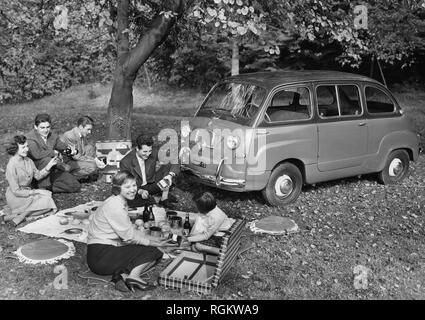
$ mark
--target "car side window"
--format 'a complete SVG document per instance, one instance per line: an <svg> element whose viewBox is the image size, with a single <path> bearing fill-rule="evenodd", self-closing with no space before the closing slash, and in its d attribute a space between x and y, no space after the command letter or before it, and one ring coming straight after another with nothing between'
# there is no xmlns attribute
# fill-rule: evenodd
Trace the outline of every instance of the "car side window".
<svg viewBox="0 0 425 320"><path fill-rule="evenodd" d="M318 104L318 112L321 117L330 117L339 115L338 106L336 95L336 90L335 86L319 86L316 88L316 92Z"/></svg>
<svg viewBox="0 0 425 320"><path fill-rule="evenodd" d="M362 114L362 110L360 100L360 95L359 88L355 85L322 85L317 87L316 91L318 103L318 111L321 118L344 116L356 116Z"/></svg>
<svg viewBox="0 0 425 320"><path fill-rule="evenodd" d="M271 123L295 120L305 120L311 118L311 107L310 92L308 88L304 87L294 87L290 88L286 88L275 93L267 110L265 118L265 122Z"/></svg>
<svg viewBox="0 0 425 320"><path fill-rule="evenodd" d="M360 101L359 88L354 85L337 85L340 108L341 116L352 115L359 115L362 113Z"/></svg>
<svg viewBox="0 0 425 320"><path fill-rule="evenodd" d="M365 87L365 93L367 108L369 113L373 114L390 113L394 113L396 110L395 106L393 102L386 93L379 89L374 87Z"/></svg>

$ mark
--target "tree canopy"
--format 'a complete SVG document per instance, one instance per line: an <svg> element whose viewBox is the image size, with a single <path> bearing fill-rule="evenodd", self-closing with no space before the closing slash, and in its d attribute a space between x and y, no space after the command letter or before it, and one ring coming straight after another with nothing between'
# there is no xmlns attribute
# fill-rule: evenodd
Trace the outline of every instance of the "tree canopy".
<svg viewBox="0 0 425 320"><path fill-rule="evenodd" d="M232 53L237 46L242 72L251 71L310 67L309 61L321 61L323 67L334 68L341 66L357 68L374 56L387 68L415 70L415 66L424 66L425 46L425 0L393 1L386 0L361 2L367 7L367 29L356 29L354 23L356 16L356 3L344 0L235 0L181 1L182 8L180 15L169 5L175 1L146 0L131 0L128 9L128 28L122 31L128 38L128 49L133 50L154 24L155 17L173 18L177 25L169 30L170 36L161 39L162 46L152 51L144 61L154 79L163 79L179 85L209 87L217 80L229 74L231 70ZM109 81L113 79L119 48L117 0L89 0L85 1L69 0L18 0L3 2L0 14L0 103L32 99L57 92L75 84L96 81ZM135 76L143 77L143 73L137 72Z"/></svg>

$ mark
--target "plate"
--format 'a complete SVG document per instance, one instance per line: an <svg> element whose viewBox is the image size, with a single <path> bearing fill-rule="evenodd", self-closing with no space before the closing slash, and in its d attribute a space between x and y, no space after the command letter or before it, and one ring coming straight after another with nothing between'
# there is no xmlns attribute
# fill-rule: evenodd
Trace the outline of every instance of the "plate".
<svg viewBox="0 0 425 320"><path fill-rule="evenodd" d="M63 232L63 233L70 234L79 234L83 232L84 231L80 228L72 228L68 229L64 231Z"/></svg>

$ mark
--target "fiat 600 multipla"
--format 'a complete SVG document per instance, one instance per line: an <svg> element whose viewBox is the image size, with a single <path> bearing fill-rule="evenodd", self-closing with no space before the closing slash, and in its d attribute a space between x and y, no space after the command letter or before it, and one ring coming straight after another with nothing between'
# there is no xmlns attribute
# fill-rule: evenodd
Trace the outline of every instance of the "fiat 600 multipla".
<svg viewBox="0 0 425 320"><path fill-rule="evenodd" d="M331 71L286 71L278 72L244 74L228 78L213 87L189 123L190 141L190 159L182 165L182 169L197 176L201 182L222 189L240 192L260 190L268 203L277 206L287 204L297 199L304 184L312 184L329 180L372 173L376 173L380 182L387 184L399 182L408 175L409 161L417 161L419 150L419 140L396 100L389 90L379 82L365 76Z"/></svg>

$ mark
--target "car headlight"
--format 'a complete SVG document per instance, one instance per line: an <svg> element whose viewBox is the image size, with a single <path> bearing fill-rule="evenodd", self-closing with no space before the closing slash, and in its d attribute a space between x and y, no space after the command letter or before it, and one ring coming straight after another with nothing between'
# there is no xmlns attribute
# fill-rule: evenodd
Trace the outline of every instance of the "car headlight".
<svg viewBox="0 0 425 320"><path fill-rule="evenodd" d="M227 139L227 146L231 149L236 149L239 145L240 141L239 137L235 136L228 136Z"/></svg>

